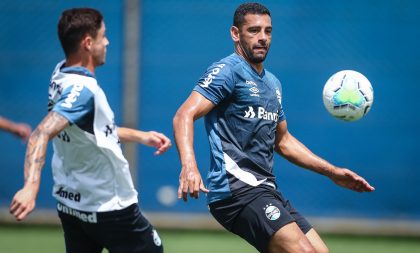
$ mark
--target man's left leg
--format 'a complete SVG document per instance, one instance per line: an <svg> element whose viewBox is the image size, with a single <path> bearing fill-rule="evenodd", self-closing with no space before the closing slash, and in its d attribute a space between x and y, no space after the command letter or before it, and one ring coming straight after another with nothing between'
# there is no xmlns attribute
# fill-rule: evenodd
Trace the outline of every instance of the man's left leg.
<svg viewBox="0 0 420 253"><path fill-rule="evenodd" d="M329 253L329 249L328 248L317 232L316 233L315 229L311 228L306 234L306 236L309 240L312 245L315 249L317 253Z"/></svg>

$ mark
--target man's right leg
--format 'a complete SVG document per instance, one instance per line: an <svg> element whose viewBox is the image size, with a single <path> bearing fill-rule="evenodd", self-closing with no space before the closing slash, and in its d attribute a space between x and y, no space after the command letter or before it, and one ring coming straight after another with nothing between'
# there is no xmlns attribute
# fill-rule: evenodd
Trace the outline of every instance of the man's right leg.
<svg viewBox="0 0 420 253"><path fill-rule="evenodd" d="M82 223L78 218L59 212L59 214L64 232L65 244L67 253L101 253L103 248L99 245L91 238L86 233L83 228Z"/></svg>

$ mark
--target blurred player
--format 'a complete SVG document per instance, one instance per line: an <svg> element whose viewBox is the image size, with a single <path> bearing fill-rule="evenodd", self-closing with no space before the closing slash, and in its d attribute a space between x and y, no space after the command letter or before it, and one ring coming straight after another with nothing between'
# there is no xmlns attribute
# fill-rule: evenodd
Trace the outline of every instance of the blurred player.
<svg viewBox="0 0 420 253"><path fill-rule="evenodd" d="M0 116L0 129L7 131L17 136L26 142L28 139L31 133L31 128L29 125L22 123L17 123Z"/></svg>
<svg viewBox="0 0 420 253"><path fill-rule="evenodd" d="M200 191L207 193L207 201L211 212L215 219L228 230L242 237L261 252L328 252L328 249L317 233L306 220L278 190L273 171L273 159L274 151L295 164L330 178L335 184L360 192L369 192L375 189L364 179L348 169L337 167L318 157L289 133L281 101L282 96L280 82L273 74L264 69L263 64L270 47L272 34L271 14L267 8L257 3L247 3L239 6L235 12L233 24L230 31L235 47L235 53L211 65L199 81L190 96L179 109L174 118L174 133L182 167L179 179L178 197L187 201L188 195L197 199ZM211 151L211 164L207 179L207 189L204 185L197 166L193 145L194 121L204 115Z"/></svg>
<svg viewBox="0 0 420 253"><path fill-rule="evenodd" d="M156 132L144 132L132 129L117 127L114 122L114 115L100 86L95 77L95 68L105 63L106 49L109 43L105 33L105 25L101 13L94 9L82 8L63 11L58 24L58 35L67 59L58 64L53 72L49 89L49 112L30 137L26 155L24 173L25 178L24 187L16 193L11 204L10 211L19 221L25 219L34 208L37 194L40 186L41 170L44 164L48 140L53 139L54 153L52 163L54 182L53 196L58 200L57 209L63 228L67 252L77 253L86 252L102 252L103 247L113 252L163 253L162 243L156 231L139 210L137 194L130 175L129 166L120 149L120 140L136 142L157 148L156 154L162 154L172 145L168 137Z"/></svg>

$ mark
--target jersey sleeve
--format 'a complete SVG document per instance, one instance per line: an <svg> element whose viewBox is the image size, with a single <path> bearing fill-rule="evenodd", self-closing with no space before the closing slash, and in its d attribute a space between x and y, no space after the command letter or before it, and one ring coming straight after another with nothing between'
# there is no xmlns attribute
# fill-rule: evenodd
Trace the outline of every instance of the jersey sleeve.
<svg viewBox="0 0 420 253"><path fill-rule="evenodd" d="M217 105L225 98L229 96L232 92L234 88L234 84L233 75L230 66L222 63L218 63L210 66L200 79L194 89L194 91L198 92L209 100L213 103Z"/></svg>
<svg viewBox="0 0 420 253"><path fill-rule="evenodd" d="M52 110L58 113L68 119L71 124L80 124L85 122L86 116L92 114L94 111L94 95L86 86L82 85L75 84L68 87L63 91L61 97L57 101L54 106Z"/></svg>

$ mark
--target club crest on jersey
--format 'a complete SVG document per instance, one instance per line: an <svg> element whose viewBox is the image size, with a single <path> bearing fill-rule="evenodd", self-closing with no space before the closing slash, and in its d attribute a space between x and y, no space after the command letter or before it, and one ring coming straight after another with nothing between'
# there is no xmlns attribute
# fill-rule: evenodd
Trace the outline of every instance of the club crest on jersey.
<svg viewBox="0 0 420 253"><path fill-rule="evenodd" d="M61 105L62 107L71 108L73 103L75 102L80 95L80 92L83 90L84 86L83 84L74 84L70 92L65 100Z"/></svg>
<svg viewBox="0 0 420 253"><path fill-rule="evenodd" d="M266 217L270 220L273 221L277 220L280 216L281 214L279 208L278 208L270 203L263 208L265 212Z"/></svg>
<svg viewBox="0 0 420 253"><path fill-rule="evenodd" d="M276 89L276 94L279 104L283 103L282 102L282 99L280 90L277 88Z"/></svg>
<svg viewBox="0 0 420 253"><path fill-rule="evenodd" d="M220 73L221 69L226 65L224 64L219 64L214 68L213 68L209 74L204 79L199 85L204 88L207 88L212 82L216 75Z"/></svg>

